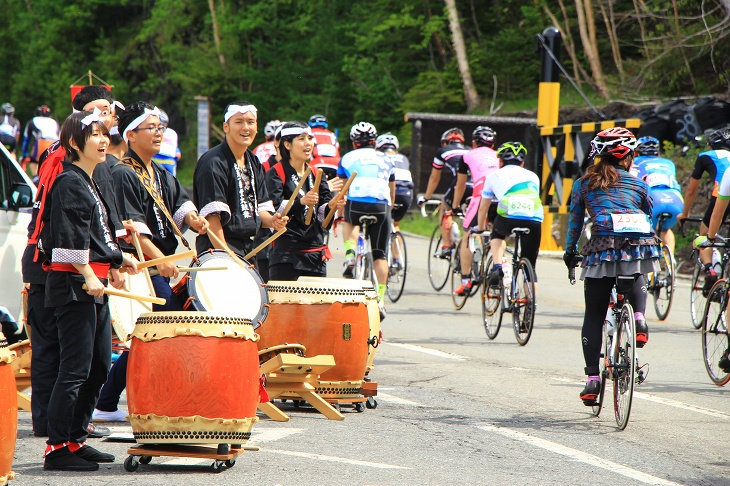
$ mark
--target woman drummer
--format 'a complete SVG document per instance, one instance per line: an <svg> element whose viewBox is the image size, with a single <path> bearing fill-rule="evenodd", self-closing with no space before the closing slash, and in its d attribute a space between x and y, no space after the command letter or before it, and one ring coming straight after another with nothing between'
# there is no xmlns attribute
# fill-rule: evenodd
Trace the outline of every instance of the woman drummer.
<svg viewBox="0 0 730 486"><path fill-rule="evenodd" d="M46 285L45 306L53 308L60 347L60 365L48 406L48 439L44 462L44 470L89 471L98 470L98 462L114 462L114 457L84 444L89 432L86 427L110 368L111 338L110 316L107 299L104 295L110 269L124 267L136 273L135 261L123 253L115 242L115 229L107 207L92 176L95 167L106 160L106 150L110 143L108 130L96 109L94 113L82 112L71 114L61 129L60 140L68 159L56 180L46 202L51 214L44 215L44 226L39 246L50 260Z"/></svg>
<svg viewBox="0 0 730 486"><path fill-rule="evenodd" d="M269 275L271 280L296 280L301 276L326 276L326 262L331 256L327 247L324 243L324 235L329 228L322 227L321 223L335 204L335 200L327 184L323 183L315 187L316 174L310 174L295 199L288 215L290 219L285 233L274 242L269 254ZM281 162L270 169L266 175L266 185L270 198L280 212L287 204L307 168L314 146L314 139L310 128L302 122L285 122L281 128L279 149L281 153ZM314 211L310 224L305 224L309 211ZM336 207L344 208L344 200L340 200Z"/></svg>

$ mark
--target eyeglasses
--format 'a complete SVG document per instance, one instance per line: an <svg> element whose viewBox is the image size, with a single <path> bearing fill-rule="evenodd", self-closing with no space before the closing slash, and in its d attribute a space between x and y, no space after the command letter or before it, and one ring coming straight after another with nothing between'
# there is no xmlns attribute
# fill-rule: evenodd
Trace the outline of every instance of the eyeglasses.
<svg viewBox="0 0 730 486"><path fill-rule="evenodd" d="M161 126L156 126L142 127L134 129L131 131L136 131L147 130L152 134L157 133L164 134L164 131L165 133L167 127L163 125L159 125Z"/></svg>

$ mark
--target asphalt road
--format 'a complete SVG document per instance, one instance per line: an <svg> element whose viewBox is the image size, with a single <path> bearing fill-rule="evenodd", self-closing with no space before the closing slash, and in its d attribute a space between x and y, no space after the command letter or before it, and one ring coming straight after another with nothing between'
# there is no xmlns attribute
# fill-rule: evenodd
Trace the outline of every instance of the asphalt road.
<svg viewBox="0 0 730 486"><path fill-rule="evenodd" d="M117 461L93 473L51 473L42 471L43 440L32 437L30 413L19 412L19 435L13 468L18 477L10 484L220 484L339 485L504 484L513 485L632 484L678 484L709 485L730 484L730 463L727 450L730 427L730 403L725 389L712 385L703 368L700 335L689 323L689 288L686 281L679 282L678 293L667 322L658 322L649 309L650 343L640 353L641 363L649 363L649 379L637 389L628 429L618 431L610 406L596 419L577 397L584 381L580 336L583 307L581 284L570 286L562 260L544 254L538 262L539 288L535 330L527 347L518 347L510 326L505 324L496 340L489 342L482 327L480 300L471 298L462 311L456 312L446 291L436 292L429 285L426 269L427 240L407 238L410 262L405 294L399 303L388 305L388 317L383 323L385 341L378 350L374 379L379 383L378 408L360 413L344 408L345 421L330 421L311 409L281 406L292 417L288 423L277 423L264 416L254 428L251 444L261 446L258 452L245 452L234 467L215 476L206 468L211 460L159 458L129 474L122 466L129 445L92 439L93 446L116 455ZM342 255L341 245L333 241L335 256L329 274L337 277ZM116 432L132 432L124 423L111 427Z"/></svg>

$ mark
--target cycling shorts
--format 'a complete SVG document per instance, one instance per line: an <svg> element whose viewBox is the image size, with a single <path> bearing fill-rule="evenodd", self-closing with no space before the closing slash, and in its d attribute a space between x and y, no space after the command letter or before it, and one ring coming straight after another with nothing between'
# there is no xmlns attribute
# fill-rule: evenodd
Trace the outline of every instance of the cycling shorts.
<svg viewBox="0 0 730 486"><path fill-rule="evenodd" d="M678 215L682 212L684 204L681 195L678 190L665 187L651 189L651 197L653 201L653 207L652 220L658 227L660 213L668 213L672 216L662 222L662 230L667 230L673 228L676 224Z"/></svg>
<svg viewBox="0 0 730 486"><path fill-rule="evenodd" d="M360 226L359 218L364 215L375 216L378 220L368 226L368 233L371 243L373 260L386 259L386 252L391 230L390 207L385 204L369 203L347 200L345 207L344 215L346 222L355 225Z"/></svg>
<svg viewBox="0 0 730 486"><path fill-rule="evenodd" d="M521 236L520 243L520 253L522 257L528 259L536 272L536 262L539 252L542 223L537 221L524 220L508 218L504 218L503 216L497 215L493 222L493 228L491 235L491 239L506 239L511 233L514 228L520 227L529 228L531 233Z"/></svg>
<svg viewBox="0 0 730 486"><path fill-rule="evenodd" d="M705 226L709 227L711 217L716 201L716 196L711 196L709 205L703 217L702 222ZM726 221L730 216L730 204L724 213L722 220L722 222Z"/></svg>
<svg viewBox="0 0 730 486"><path fill-rule="evenodd" d="M0 134L0 144L1 144L5 145L8 150L8 151L12 152L16 149L17 142L16 138L10 135L4 134Z"/></svg>
<svg viewBox="0 0 730 486"><path fill-rule="evenodd" d="M396 193L395 199L395 203L391 212L391 216L393 221L397 222L403 219L407 212L412 202L412 191L408 189L408 194L400 194Z"/></svg>

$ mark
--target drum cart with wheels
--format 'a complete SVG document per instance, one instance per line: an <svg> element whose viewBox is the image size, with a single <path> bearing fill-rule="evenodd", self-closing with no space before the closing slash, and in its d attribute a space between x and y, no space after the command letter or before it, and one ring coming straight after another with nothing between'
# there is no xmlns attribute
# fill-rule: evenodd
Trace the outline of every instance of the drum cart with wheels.
<svg viewBox="0 0 730 486"><path fill-rule="evenodd" d="M244 447L240 445L219 444L217 448L210 446L180 445L164 444L158 445L144 444L129 448L127 452L129 456L124 460L124 469L129 472L135 472L141 464L145 465L150 463L153 457L181 457L190 458L213 459L210 469L215 473L221 473L224 469L233 467L236 462L236 458L244 452ZM258 447L245 447L250 450L258 450Z"/></svg>

